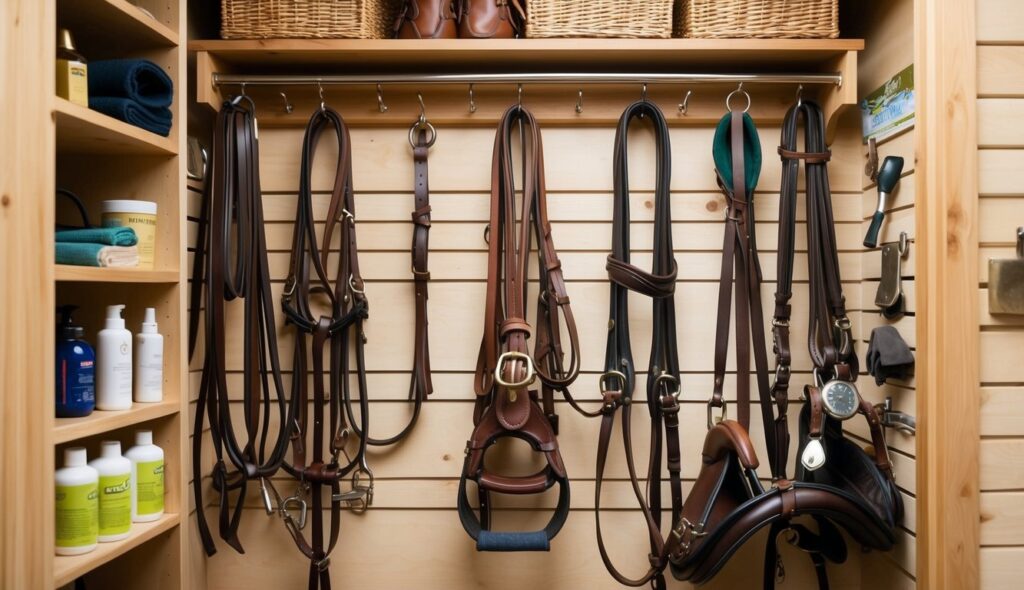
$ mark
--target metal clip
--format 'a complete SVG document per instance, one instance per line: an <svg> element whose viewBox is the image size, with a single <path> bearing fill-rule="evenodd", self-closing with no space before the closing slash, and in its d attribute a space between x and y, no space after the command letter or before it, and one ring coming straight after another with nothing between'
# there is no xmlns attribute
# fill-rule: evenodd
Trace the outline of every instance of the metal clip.
<svg viewBox="0 0 1024 590"><path fill-rule="evenodd" d="M881 276L874 303L881 309L884 316L889 319L895 319L901 317L904 313L904 300L901 280L902 270L902 260L906 257L909 248L907 232L901 232L898 242L882 244L881 253Z"/></svg>
<svg viewBox="0 0 1024 590"><path fill-rule="evenodd" d="M267 486L265 478L261 477L259 481L261 494L264 504L265 510L268 515L272 515L274 512L273 504Z"/></svg>
<svg viewBox="0 0 1024 590"><path fill-rule="evenodd" d="M294 495L284 500L280 505L280 513L283 518L290 521L296 525L300 531L305 528L307 517L307 504L298 490ZM293 505L297 505L299 510L299 517L297 521L291 512Z"/></svg>
<svg viewBox="0 0 1024 590"><path fill-rule="evenodd" d="M358 513L363 513L372 505L374 488L374 477L372 472L367 466L363 465L353 473L352 482L352 488L348 491L332 495L332 501L347 503L352 511ZM367 476L368 484L361 484L361 476L364 472Z"/></svg>
<svg viewBox="0 0 1024 590"><path fill-rule="evenodd" d="M892 397L886 397L883 403L876 404L875 408L879 415L882 426L895 429L912 435L916 435L916 421L915 417L900 411L892 410Z"/></svg>

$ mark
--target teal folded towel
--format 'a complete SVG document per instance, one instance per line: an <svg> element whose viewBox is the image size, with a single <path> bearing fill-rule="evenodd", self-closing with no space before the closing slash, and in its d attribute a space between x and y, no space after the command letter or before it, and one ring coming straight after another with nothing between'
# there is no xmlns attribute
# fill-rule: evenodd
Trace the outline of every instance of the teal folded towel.
<svg viewBox="0 0 1024 590"><path fill-rule="evenodd" d="M134 246L114 246L95 243L73 242L57 242L55 249L56 264L67 265L101 267L133 267L138 265L138 248Z"/></svg>
<svg viewBox="0 0 1024 590"><path fill-rule="evenodd" d="M120 227L98 228L90 228L67 230L60 230L56 232L56 242L61 243L83 243L118 246L135 246L139 240L131 227Z"/></svg>

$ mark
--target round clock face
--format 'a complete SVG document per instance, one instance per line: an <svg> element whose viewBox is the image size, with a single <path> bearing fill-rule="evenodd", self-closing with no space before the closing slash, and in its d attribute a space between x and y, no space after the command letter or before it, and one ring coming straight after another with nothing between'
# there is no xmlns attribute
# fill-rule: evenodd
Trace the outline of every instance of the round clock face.
<svg viewBox="0 0 1024 590"><path fill-rule="evenodd" d="M845 420L856 414L859 406L859 395L852 383L836 380L826 383L821 390L822 401L825 411L836 419Z"/></svg>

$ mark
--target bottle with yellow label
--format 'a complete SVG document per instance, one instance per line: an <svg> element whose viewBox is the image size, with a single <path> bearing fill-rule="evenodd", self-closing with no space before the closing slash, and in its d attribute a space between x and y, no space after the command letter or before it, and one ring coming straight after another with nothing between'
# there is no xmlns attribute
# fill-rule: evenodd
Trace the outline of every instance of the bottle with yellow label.
<svg viewBox="0 0 1024 590"><path fill-rule="evenodd" d="M81 106L88 107L88 79L86 59L76 50L70 31L66 29L60 29L58 36L58 44L56 56L56 89L57 95Z"/></svg>
<svg viewBox="0 0 1024 590"><path fill-rule="evenodd" d="M164 513L164 451L153 443L153 432L148 430L141 430L136 432L135 445L124 454L131 462L132 470L131 493L132 522L148 522L158 520Z"/></svg>
<svg viewBox="0 0 1024 590"><path fill-rule="evenodd" d="M96 469L87 465L86 448L75 447L64 450L64 467L55 472L55 551L57 555L79 555L92 551L97 548L98 525L98 495L99 475Z"/></svg>
<svg viewBox="0 0 1024 590"><path fill-rule="evenodd" d="M99 496L98 541L102 543L120 540L129 537L131 525L131 461L121 455L121 444L116 441L102 441L101 457L92 461L88 464L99 472Z"/></svg>

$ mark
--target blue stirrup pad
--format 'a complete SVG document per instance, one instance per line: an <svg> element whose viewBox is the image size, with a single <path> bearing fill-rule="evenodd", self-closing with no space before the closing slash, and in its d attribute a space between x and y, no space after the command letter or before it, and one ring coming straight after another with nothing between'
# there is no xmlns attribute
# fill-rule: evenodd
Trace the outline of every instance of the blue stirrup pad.
<svg viewBox="0 0 1024 590"><path fill-rule="evenodd" d="M545 531L517 532L497 532L481 530L477 539L477 551L550 551L550 541Z"/></svg>

